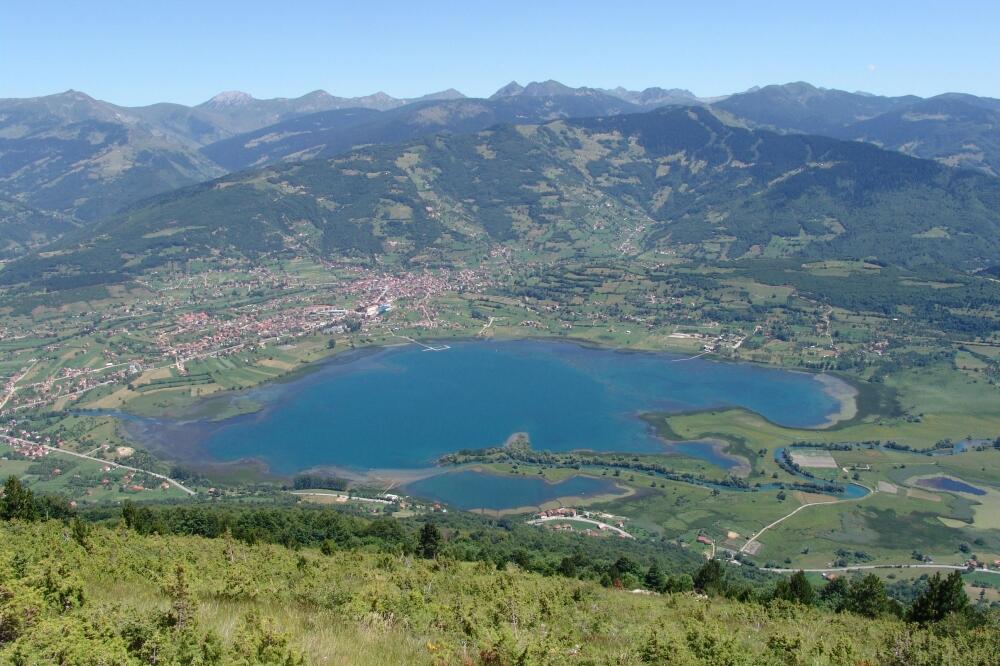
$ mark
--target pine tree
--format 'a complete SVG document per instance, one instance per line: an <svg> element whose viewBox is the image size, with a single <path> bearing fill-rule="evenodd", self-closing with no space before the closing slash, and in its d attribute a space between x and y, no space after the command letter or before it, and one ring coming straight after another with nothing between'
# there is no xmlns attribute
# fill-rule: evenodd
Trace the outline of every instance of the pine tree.
<svg viewBox="0 0 1000 666"><path fill-rule="evenodd" d="M577 576L577 566L574 558L567 556L562 558L558 568L559 573L565 577L574 578Z"/></svg>
<svg viewBox="0 0 1000 666"><path fill-rule="evenodd" d="M779 581L775 589L774 597L777 598L808 605L815 603L817 596L815 591L802 570L794 573L790 578Z"/></svg>
<svg viewBox="0 0 1000 666"><path fill-rule="evenodd" d="M837 577L832 580L830 580L820 593L819 597L822 604L831 609L840 612L845 609L849 592L849 586L846 579L842 577Z"/></svg>
<svg viewBox="0 0 1000 666"><path fill-rule="evenodd" d="M965 593L963 580L959 571L954 571L943 579L940 573L935 573L929 580L927 589L917 597L910 609L906 618L913 622L925 623L941 621L950 614L964 612L969 606L968 598Z"/></svg>
<svg viewBox="0 0 1000 666"><path fill-rule="evenodd" d="M37 519L37 514L33 494L30 490L26 488L16 476L11 475L4 484L3 496L0 500L0 518L7 520L17 519L27 521L33 521Z"/></svg>
<svg viewBox="0 0 1000 666"><path fill-rule="evenodd" d="M705 592L713 592L720 593L724 591L725 583L725 573L721 563L716 559L711 559L702 566L696 573L693 580L695 589Z"/></svg>
<svg viewBox="0 0 1000 666"><path fill-rule="evenodd" d="M82 520L78 516L75 515L71 523L71 533L73 538L80 546L89 551L88 539L90 531L89 525Z"/></svg>
<svg viewBox="0 0 1000 666"><path fill-rule="evenodd" d="M874 618L883 614L888 610L890 605L882 580L873 574L868 574L851 584L846 601L845 610L867 617Z"/></svg>
<svg viewBox="0 0 1000 666"><path fill-rule="evenodd" d="M667 585L667 578L660 569L655 561L648 570L644 578L644 584L647 589L659 592L665 592Z"/></svg>
<svg viewBox="0 0 1000 666"><path fill-rule="evenodd" d="M438 552L441 538L439 530L433 523L428 522L422 527L419 538L418 553L423 557L427 559L431 559L435 558Z"/></svg>
<svg viewBox="0 0 1000 666"><path fill-rule="evenodd" d="M130 500L124 500L122 507L122 516L125 526L131 529L135 529L137 524L137 511L134 503Z"/></svg>
<svg viewBox="0 0 1000 666"><path fill-rule="evenodd" d="M193 620L196 610L196 604L192 599L187 579L186 571L182 563L177 563L175 567L173 577L165 583L163 589L172 602L169 616L171 623L178 631L182 630Z"/></svg>

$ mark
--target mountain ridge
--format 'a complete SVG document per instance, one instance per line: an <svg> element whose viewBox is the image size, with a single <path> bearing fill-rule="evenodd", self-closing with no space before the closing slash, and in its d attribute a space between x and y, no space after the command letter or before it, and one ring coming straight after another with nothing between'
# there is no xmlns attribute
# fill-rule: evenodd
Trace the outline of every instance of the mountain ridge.
<svg viewBox="0 0 1000 666"><path fill-rule="evenodd" d="M1000 180L864 144L818 136L778 133L727 126L704 107L666 107L652 112L524 125L500 125L472 134L423 137L399 144L367 146L332 157L242 172L160 196L52 246L54 252L15 261L0 273L2 283L30 282L51 285L84 280L119 281L165 263L218 255L254 259L266 255L308 252L316 257L383 256L387 262L408 265L473 262L499 243L547 256L571 252L594 256L674 254L690 258L720 260L786 255L813 258L870 258L907 265L948 263L973 270L1000 260ZM617 210L612 224L595 233L595 209ZM304 234L313 241L289 245L288 237Z"/></svg>
<svg viewBox="0 0 1000 666"><path fill-rule="evenodd" d="M757 87L711 104L713 108L720 109L754 127L825 135L843 139L864 141L919 157L935 159L947 165L975 169L995 176L1000 174L1000 100L958 93L945 93L928 98L911 95L891 97L821 88L803 82ZM961 118L955 119L939 111L944 105Z"/></svg>
<svg viewBox="0 0 1000 666"><path fill-rule="evenodd" d="M550 80L506 85L487 99L468 98L453 88L406 100L380 93L354 98L336 97L320 89L298 97L260 100L240 91L223 92L194 107L165 102L139 107L121 107L73 90L37 98L0 100L0 196L52 219L70 219L90 224L157 193L212 179L235 170L334 154L364 144L401 142L426 134L475 132L498 123L540 123L559 118L594 117L638 112L665 105L708 105L731 124L777 131L816 134L865 142L945 164L1000 176L1000 100L950 92L926 99L914 96L890 97L820 88L803 82L758 87L720 99L701 99L686 90L653 88L643 90L575 88ZM64 225L49 225L33 238L44 239ZM18 224L37 217L18 213Z"/></svg>

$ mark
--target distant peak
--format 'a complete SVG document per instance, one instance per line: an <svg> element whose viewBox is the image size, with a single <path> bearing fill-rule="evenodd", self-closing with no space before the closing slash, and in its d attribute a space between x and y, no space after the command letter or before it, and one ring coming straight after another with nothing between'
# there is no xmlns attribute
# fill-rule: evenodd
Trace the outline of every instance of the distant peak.
<svg viewBox="0 0 1000 666"><path fill-rule="evenodd" d="M417 99L424 100L445 100L464 99L466 96L459 91L453 88L448 89L428 94Z"/></svg>
<svg viewBox="0 0 1000 666"><path fill-rule="evenodd" d="M626 101L644 106L698 103L699 99L689 90L676 88L666 89L659 87L648 87L642 90L630 90L621 86L612 89L599 91Z"/></svg>
<svg viewBox="0 0 1000 666"><path fill-rule="evenodd" d="M511 81L511 82L497 90L489 99L495 99L516 96L520 94L524 91L524 87L520 85L517 81Z"/></svg>
<svg viewBox="0 0 1000 666"><path fill-rule="evenodd" d="M206 104L209 105L219 107L244 105L255 100L250 94L240 91L224 91L212 97Z"/></svg>
<svg viewBox="0 0 1000 666"><path fill-rule="evenodd" d="M781 89L787 92L798 94L812 93L824 90L807 82L801 81L797 81L779 85L773 86L775 88ZM772 86L767 86L768 89Z"/></svg>
<svg viewBox="0 0 1000 666"><path fill-rule="evenodd" d="M531 82L523 89L523 94L533 96L542 96L569 95L577 93L577 89L572 88L554 80L550 79L542 82Z"/></svg>
<svg viewBox="0 0 1000 666"><path fill-rule="evenodd" d="M69 89L64 92L52 95L52 97L62 98L83 101L94 101L94 99L85 93L73 89Z"/></svg>

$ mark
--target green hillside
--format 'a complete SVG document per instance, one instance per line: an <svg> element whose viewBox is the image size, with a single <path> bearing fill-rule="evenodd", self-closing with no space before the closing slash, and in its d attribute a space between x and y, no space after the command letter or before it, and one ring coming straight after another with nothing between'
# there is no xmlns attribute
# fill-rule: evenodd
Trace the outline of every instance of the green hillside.
<svg viewBox="0 0 1000 666"><path fill-rule="evenodd" d="M475 131L500 122L534 122L558 117L606 114L640 110L640 106L594 90L584 95L570 89L553 96L518 99L464 101L460 92L451 89L412 99L395 99L383 93L353 98L335 97L319 89L297 98L256 99L238 91L224 92L194 107L164 102L140 107L122 107L73 91L33 98L0 99L0 195L34 208L87 222L100 220L152 195L209 180L231 171L282 159L301 160L311 156L335 154L356 145L395 142L440 131ZM0 243L20 241L6 227L7 211L0 211ZM39 226L38 235L52 231Z"/></svg>
<svg viewBox="0 0 1000 666"><path fill-rule="evenodd" d="M39 211L12 200L0 197L0 260L21 255L74 229L78 226L71 217L55 213Z"/></svg>
<svg viewBox="0 0 1000 666"><path fill-rule="evenodd" d="M479 131L501 123L536 123L566 117L589 117L639 112L642 107L611 95L593 91L589 94L575 94L555 90L544 96L520 95L489 99L446 99L415 103L382 112L360 108L346 108L300 116L208 145L201 152L230 171L285 161L291 162L316 157L331 157L356 146L395 143L438 133L460 134Z"/></svg>
<svg viewBox="0 0 1000 666"><path fill-rule="evenodd" d="M943 164L977 170L995 176L1000 172L1000 148L997 131L1000 108L1000 100L959 93L947 93L924 99L916 96L889 97L815 87L807 83L799 82L765 87L730 96L713 104L713 108L724 112L752 126L784 131L818 134L837 138L863 141L918 157L934 159Z"/></svg>
<svg viewBox="0 0 1000 666"><path fill-rule="evenodd" d="M0 661L13 664L454 664L947 664L994 665L1000 657L1000 636L995 621L970 628L954 621L924 627L887 616L872 618L779 600L754 602L691 593L639 594L586 581L528 573L512 563L499 569L491 563L461 562L442 554L432 560L415 553L367 547L294 550L274 545L251 545L234 539L141 535L123 527L111 528L57 522L24 523L14 520L0 526Z"/></svg>
<svg viewBox="0 0 1000 666"><path fill-rule="evenodd" d="M111 215L127 204L149 196L221 175L225 171L197 152L197 131L202 129L210 134L211 129L189 117L171 127L146 118L145 109L131 110L105 103L74 90L56 95L26 99L0 99L0 195L16 200L30 207L90 221ZM168 109L148 107L155 115L171 118Z"/></svg>
<svg viewBox="0 0 1000 666"><path fill-rule="evenodd" d="M948 94L917 102L910 105L852 125L833 136L870 141L884 147L920 157L932 158L949 165L977 169L995 176L1000 175L1000 134L997 130L1000 125L1000 101L961 94Z"/></svg>
<svg viewBox="0 0 1000 666"><path fill-rule="evenodd" d="M139 107L118 106L73 90L36 98L0 99L0 195L40 210L57 212L87 222L103 218L147 197L225 174L227 170L201 153L200 147L297 116L338 108L392 108L417 100L399 100L380 94L357 98L338 98L318 90L298 98L256 99L242 92L224 92L193 108L168 102ZM450 99L459 93L444 91L420 99ZM8 241L7 230L0 226L0 241ZM0 209L0 224L8 214Z"/></svg>
<svg viewBox="0 0 1000 666"><path fill-rule="evenodd" d="M120 281L165 263L217 256L257 259L267 256L370 257L405 265L454 264L479 260L493 245L502 244L550 258L676 254L697 259L730 259L763 255L833 258L874 258L903 265L940 264L976 269L1000 260L1000 181L857 143L812 136L775 134L729 127L703 108L668 107L650 113L553 122L542 125L501 126L471 135L430 137L400 145L367 147L338 157L242 173L161 196L51 247L51 252L9 265L0 277L5 284L34 281L53 289L75 274L90 274L73 284Z"/></svg>

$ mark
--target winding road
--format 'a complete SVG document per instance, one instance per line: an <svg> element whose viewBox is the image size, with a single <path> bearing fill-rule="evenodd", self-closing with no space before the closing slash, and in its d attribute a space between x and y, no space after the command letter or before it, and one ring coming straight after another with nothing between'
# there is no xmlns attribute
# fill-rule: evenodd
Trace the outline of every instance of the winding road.
<svg viewBox="0 0 1000 666"><path fill-rule="evenodd" d="M197 493L183 485L179 482L167 476L147 470L142 469L94 457L84 454L74 452L6 435L0 434L0 438L13 443L32 446L40 446L46 450L58 454L63 454L107 465L113 467L123 469L148 475L162 480L190 495L194 497Z"/></svg>

